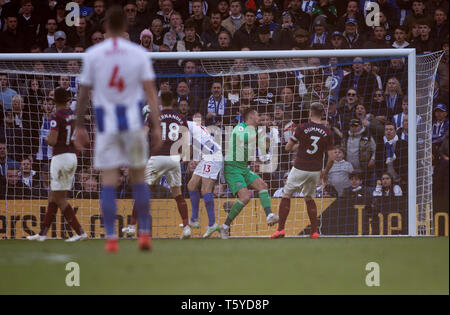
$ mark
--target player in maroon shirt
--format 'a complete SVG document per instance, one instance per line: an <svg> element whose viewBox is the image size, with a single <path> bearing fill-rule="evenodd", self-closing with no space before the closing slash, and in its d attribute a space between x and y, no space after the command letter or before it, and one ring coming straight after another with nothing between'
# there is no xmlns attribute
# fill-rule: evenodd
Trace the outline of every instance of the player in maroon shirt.
<svg viewBox="0 0 450 315"><path fill-rule="evenodd" d="M311 224L311 238L318 238L317 225L317 208L314 200L316 187L320 180L325 177L332 166L334 161L333 152L333 138L332 133L326 126L322 125L322 117L324 113L323 105L320 103L312 103L310 109L310 121L300 125L296 128L295 133L286 145L286 149L289 153L297 149L297 154L294 166L290 172L285 186L283 189L283 196L279 208L279 225L277 230L270 238L279 238L285 236L285 223L290 210L290 198L295 191L302 191L304 196L308 214ZM324 160L324 154L328 151L328 161L324 170L323 168Z"/></svg>
<svg viewBox="0 0 450 315"><path fill-rule="evenodd" d="M185 116L174 110L174 104L175 98L171 92L163 92L161 96L162 104L162 109L159 116L160 126L161 124L162 144L156 151L152 143L150 156L169 156L179 152L173 152L171 155L171 149L174 143L181 139L183 131L188 131L188 126ZM149 131L150 136L152 131L151 117L150 113L146 118L146 124ZM186 129L182 128L183 125Z"/></svg>
<svg viewBox="0 0 450 315"><path fill-rule="evenodd" d="M159 120L161 128L162 144L159 148L151 147L151 156L145 170L145 181L149 186L158 185L161 177L165 176L168 183L171 189L172 195L176 202L183 224L183 232L180 238L185 239L191 237L191 231L188 222L188 210L186 202L182 194L181 187L181 171L180 164L181 158L178 145L183 138L189 141L189 131L187 122L184 116L173 110L175 99L171 92L163 92L161 95L162 109L159 115ZM132 219L129 226L121 230L129 235L135 234L136 214L136 209L133 209ZM150 115L146 119L146 123L150 136L153 129L151 122Z"/></svg>
<svg viewBox="0 0 450 315"><path fill-rule="evenodd" d="M65 241L72 242L87 239L87 235L83 230L77 219L73 209L66 199L67 192L71 187L77 166L77 159L73 142L73 134L75 125L74 114L67 106L69 98L67 91L62 88L57 88L54 95L54 99L56 106L56 112L52 115L50 123L50 132L46 139L47 143L53 147L53 153L50 168L51 183L48 201L48 208L43 222L39 234L27 237L30 240L44 241L49 228L56 216L57 209L60 208L66 220L77 234Z"/></svg>

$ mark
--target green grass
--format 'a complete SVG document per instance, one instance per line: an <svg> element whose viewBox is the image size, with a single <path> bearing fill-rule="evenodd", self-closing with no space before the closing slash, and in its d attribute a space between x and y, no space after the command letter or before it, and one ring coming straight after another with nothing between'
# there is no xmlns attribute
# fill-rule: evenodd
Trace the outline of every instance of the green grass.
<svg viewBox="0 0 450 315"><path fill-rule="evenodd" d="M164 240L153 240L154 251L150 253L138 252L136 240L121 240L119 254L106 254L103 249L105 240L93 240L69 244L59 240L51 240L41 243L18 240L0 240L0 294L218 294L449 294L449 238L322 238L317 240L288 238L276 240L262 239L238 239L222 240L218 239ZM64 282L68 273L65 269L66 263L74 261L80 265L80 287L67 287ZM380 267L380 287L366 287L365 279L368 272L365 268L368 262L377 262Z"/></svg>

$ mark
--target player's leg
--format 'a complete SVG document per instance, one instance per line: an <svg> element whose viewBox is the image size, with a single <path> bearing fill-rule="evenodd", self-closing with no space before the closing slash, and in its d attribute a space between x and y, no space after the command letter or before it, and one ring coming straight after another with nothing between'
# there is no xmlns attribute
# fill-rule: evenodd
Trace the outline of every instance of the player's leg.
<svg viewBox="0 0 450 315"><path fill-rule="evenodd" d="M183 195L182 194L181 186L182 186L181 176L180 157L178 156L171 156L164 159L164 162L166 166L164 174L171 189L172 195L176 202L178 210L182 220L183 227L183 231L180 237L182 239L190 238L191 234L191 230L189 225L188 210L187 204Z"/></svg>
<svg viewBox="0 0 450 315"><path fill-rule="evenodd" d="M285 236L285 224L290 211L290 209L291 195L284 193L281 200L279 207L279 211L278 216L279 216L278 227L276 231L269 237L273 239L276 238L280 238Z"/></svg>
<svg viewBox="0 0 450 315"><path fill-rule="evenodd" d="M300 189L304 183L304 174L298 170L293 167L289 174L286 183L283 189L283 194L282 199L279 206L279 213L278 211L279 218L278 227L276 232L272 234L270 238L279 238L285 236L285 224L287 220L290 210L291 197L294 192Z"/></svg>
<svg viewBox="0 0 450 315"><path fill-rule="evenodd" d="M153 185L157 182L159 178L158 178L154 175L157 174L156 165L155 159L153 157L149 158L145 167L144 173L144 181L149 187ZM135 235L136 231L137 221L137 216L136 202L134 202L133 205L132 213L130 222L128 226L122 229L122 232L128 234L126 235L131 236ZM150 216L150 220L152 220L151 214Z"/></svg>
<svg viewBox="0 0 450 315"><path fill-rule="evenodd" d="M179 186L175 187L171 187L172 195L176 202L179 213L182 220L183 227L189 226L188 221L188 211L187 204L182 194L181 187L182 186Z"/></svg>
<svg viewBox="0 0 450 315"><path fill-rule="evenodd" d="M187 204L182 194L181 186L175 186L173 187L171 186L172 195L176 202L178 211L182 220L183 230L182 235L181 233L180 239L186 239L191 237L191 231L188 220L188 209Z"/></svg>
<svg viewBox="0 0 450 315"><path fill-rule="evenodd" d="M271 200L270 196L268 192L268 187L266 183L256 174L251 172L247 175L249 187L257 191L258 191L259 199L262 206L266 215L266 221L269 226L271 226L278 222L278 216L272 213L271 206Z"/></svg>
<svg viewBox="0 0 450 315"><path fill-rule="evenodd" d="M136 232L137 220L137 213L136 204L137 203L133 202L132 214L131 217L130 222L127 227L123 228L122 227L122 232L129 236L133 236Z"/></svg>
<svg viewBox="0 0 450 315"><path fill-rule="evenodd" d="M56 156L51 159L50 165L50 176L51 180L50 185L50 190L48 198L48 205L46 213L43 221L41 225L39 233L31 236L28 236L27 239L30 240L45 241L48 230L53 222L55 221L56 215L58 208L54 195L52 191L52 186L54 186L55 182L58 177L59 167L59 163Z"/></svg>
<svg viewBox="0 0 450 315"><path fill-rule="evenodd" d="M108 252L117 252L119 248L117 238L115 231L115 223L117 208L117 203L116 198L117 192L116 187L120 177L119 167L129 167L130 161L126 148L127 140L120 134L111 134L97 133L94 150L94 168L100 170L101 176L100 205L103 217L103 221L107 239L105 249ZM128 142L132 142L132 139L128 139Z"/></svg>
<svg viewBox="0 0 450 315"><path fill-rule="evenodd" d="M140 167L136 168L130 168L130 181L132 185L133 189L133 193L134 205L133 210L137 218L139 233L139 248L142 250L151 250L151 240L152 218L150 212L150 204L151 194L148 186L145 181L145 176L144 178L145 171L144 167Z"/></svg>
<svg viewBox="0 0 450 315"><path fill-rule="evenodd" d="M200 226L198 220L199 209L200 197L201 197L200 192L198 189L199 187L202 182L202 177L194 173L189 181L187 186L189 193L192 211L192 213L191 217L189 221L189 225L193 228L199 228Z"/></svg>
<svg viewBox="0 0 450 315"><path fill-rule="evenodd" d="M317 228L317 209L316 204L314 200L317 184L319 183L320 179L320 172L311 172L308 174L308 178L304 183L302 191L304 196L305 202L307 209L308 216L310 220L311 226L311 232L310 234L311 238L318 238L319 236Z"/></svg>
<svg viewBox="0 0 450 315"><path fill-rule="evenodd" d="M107 169L101 170L101 182L102 186L100 196L100 201L103 214L106 233L107 238L115 239L117 238L114 227L117 208L116 193L116 185L118 181L119 177L119 170L115 168L113 169Z"/></svg>
<svg viewBox="0 0 450 315"><path fill-rule="evenodd" d="M47 213L42 227L40 232L40 236L45 236L51 224L54 220L56 215L57 209L60 208L66 220L75 231L78 234L65 241L72 241L83 240L88 238L77 219L73 209L66 199L67 192L71 187L77 165L77 158L75 154L69 153L62 154L54 156L51 162L50 172L51 178L51 190L49 196L49 204ZM35 238L39 240L44 240L37 237Z"/></svg>
<svg viewBox="0 0 450 315"><path fill-rule="evenodd" d="M229 227L234 219L237 217L242 210L248 203L250 200L250 194L249 190L245 187L242 187L237 193L238 199L232 206L224 224L228 226Z"/></svg>
<svg viewBox="0 0 450 315"><path fill-rule="evenodd" d="M31 236L28 236L27 239L30 240L45 241L46 237L46 236L51 225L55 220L57 211L58 210L58 206L53 195L52 191L49 192L49 193L47 210L43 221L41 225L39 233Z"/></svg>
<svg viewBox="0 0 450 315"><path fill-rule="evenodd" d="M209 237L216 231L220 231L220 227L216 224L215 219L215 214L214 197L212 193L216 180L209 178L202 178L202 183L201 192L204 200L205 206L207 213L209 222L208 224L208 228L206 232L203 236L205 238Z"/></svg>
<svg viewBox="0 0 450 315"><path fill-rule="evenodd" d="M319 236L318 232L317 231L317 208L314 199L311 197L306 197L305 195L305 201L307 209L307 212L310 220L311 226L311 232L310 234L311 238L318 238Z"/></svg>
<svg viewBox="0 0 450 315"><path fill-rule="evenodd" d="M245 170L241 170L236 168L225 165L224 170L224 174L225 180L233 194L239 198L233 204L229 212L225 221L221 226L221 235L222 239L227 239L229 236L229 229L231 224L234 219L242 210L245 206L250 200L250 194L247 188L247 184L244 177Z"/></svg>
<svg viewBox="0 0 450 315"><path fill-rule="evenodd" d="M148 147L147 136L144 130L139 130L141 131L131 132L125 139L127 153L129 160L130 183L132 184L135 212L138 220L139 238L138 246L140 250L151 250L151 235L152 219L150 213L150 190L145 180L148 151Z"/></svg>
<svg viewBox="0 0 450 315"><path fill-rule="evenodd" d="M248 203L251 199L249 190L245 187L242 187L242 188L238 190L237 195L238 199L232 206L230 210L224 223L220 228L221 234L221 238L224 239L228 239L229 237L230 230L230 226L233 221L239 214L242 210Z"/></svg>
<svg viewBox="0 0 450 315"><path fill-rule="evenodd" d="M77 234L66 240L66 242L73 242L89 238L82 228L71 205L67 201L66 196L68 191L52 191L52 198L59 208L62 209L62 213L66 221L69 225L75 232Z"/></svg>

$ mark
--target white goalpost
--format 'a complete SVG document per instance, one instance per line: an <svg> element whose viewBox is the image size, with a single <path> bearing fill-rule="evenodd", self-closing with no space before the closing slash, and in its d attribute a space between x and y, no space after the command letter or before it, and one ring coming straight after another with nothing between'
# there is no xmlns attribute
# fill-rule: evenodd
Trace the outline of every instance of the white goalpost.
<svg viewBox="0 0 450 315"><path fill-rule="evenodd" d="M272 198L272 211L278 213L279 190L295 156L283 151L283 145L294 131L295 126L304 121L310 104L316 101L322 102L327 110L326 122L337 131L336 140L344 142L352 119L360 120L377 150L369 153L376 157L373 167L363 166L363 162L352 160L352 171L358 171L370 195L356 201L342 195L341 183L330 177L328 185L319 187L317 197L322 234L329 236L368 236L389 235L412 236L433 235L431 137L433 94L437 68L443 53L438 52L417 57L415 49L372 49L368 50L316 50L149 53L154 63L159 90L170 89L177 95L180 111L184 100L191 109L187 116L202 115L205 124L222 131L214 136L226 146L226 130L239 123L239 106L254 106L260 113L271 144L266 152L260 152L249 165L268 183ZM83 54L69 53L65 54L0 54L0 83L3 76L7 81L0 89L9 91L10 98L0 98L0 146L4 145L10 162L1 170L4 182L0 199L0 238L23 238L38 230L46 204L45 192L48 188L45 176L51 154L42 139L46 129L46 120L52 109L52 90L58 86L66 87L72 94L74 108ZM81 224L91 237L102 237L103 232L98 201L99 184L97 171L91 168L92 146L79 155L79 166L71 197ZM386 121L393 121L391 116L383 118L381 104L395 107L400 114L403 96L407 96L407 131L401 124L396 131L407 147L407 157L394 154L393 164L387 164L382 151L385 146L382 131ZM154 224L153 237L167 238L178 237L180 220L175 205L165 193L168 189L162 180L151 206ZM231 227L231 237L266 237L276 228L264 226L265 217L255 195ZM288 236L307 235L309 221L301 195L293 201L287 225ZM391 181L403 189L403 196L379 202L372 194L382 173L382 169L395 170ZM222 224L235 197L230 194L222 175L216 186L215 199L216 220ZM132 202L126 186L127 172L124 168L119 190L118 232L130 221ZM70 231L59 216L52 229L54 238L64 238ZM401 87L397 95L390 91L387 82L394 78ZM30 160L35 175L33 184L27 181L32 172L24 167L22 161ZM95 117L93 113L85 118L92 131L95 126ZM376 104L373 96L378 89L386 100ZM191 163L186 161L184 181L189 178ZM201 207L200 221L205 228L206 213ZM214 95L214 83L220 84L220 94ZM336 195L326 190L335 185ZM353 102L349 90L355 90ZM355 109L362 104L364 109ZM265 172L264 167L273 171Z"/></svg>

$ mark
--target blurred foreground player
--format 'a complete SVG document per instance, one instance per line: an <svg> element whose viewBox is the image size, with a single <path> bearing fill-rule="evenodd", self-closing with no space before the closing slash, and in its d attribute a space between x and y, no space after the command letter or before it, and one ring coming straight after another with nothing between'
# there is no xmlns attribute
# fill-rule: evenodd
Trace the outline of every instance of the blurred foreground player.
<svg viewBox="0 0 450 315"><path fill-rule="evenodd" d="M69 96L66 90L62 88L56 88L54 96L54 100L56 104L56 112L52 115L50 123L50 132L46 139L47 143L54 148L50 166L50 173L51 179L48 208L43 222L39 234L27 237L28 240L45 241L47 232L56 216L57 209L60 208L66 220L77 234L65 241L70 242L88 239L88 237L81 227L77 219L73 209L66 199L67 191L71 189L77 165L77 157L75 153L75 148L72 141L75 124L75 118L73 113L67 106Z"/></svg>
<svg viewBox="0 0 450 315"><path fill-rule="evenodd" d="M279 206L279 225L277 230L270 238L279 238L285 236L285 223L290 210L290 198L294 192L299 191L303 192L309 218L311 223L311 238L318 238L317 225L317 208L314 199L317 185L322 178L325 178L333 164L333 138L332 133L326 126L322 125L322 117L325 112L321 103L311 103L309 122L299 125L296 129L294 134L286 145L286 151L291 152L297 149L297 154L294 165L290 172L285 186L284 186L282 199ZM324 156L324 152L328 152L328 161L325 169L323 171Z"/></svg>
<svg viewBox="0 0 450 315"><path fill-rule="evenodd" d="M89 139L83 119L88 104L90 90L92 89L92 101L96 116L96 137L94 157L94 167L101 171L102 185L100 200L107 240L105 248L106 252L118 252L118 243L115 231L115 221L117 208L116 199L116 186L119 181L119 167L128 167L139 224L139 250L151 250L151 218L149 210L150 192L144 181L144 170L147 159L148 149L147 136L145 131L141 112L145 102L141 97L144 92L154 117L153 144L156 148L160 145L161 133L157 119L159 112L157 94L154 81L155 75L148 56L143 48L120 37L126 29L126 24L123 11L119 6L113 6L106 13L106 26L109 38L87 50L84 59L76 111L77 117L76 124L77 128L75 146L80 150L88 143Z"/></svg>

